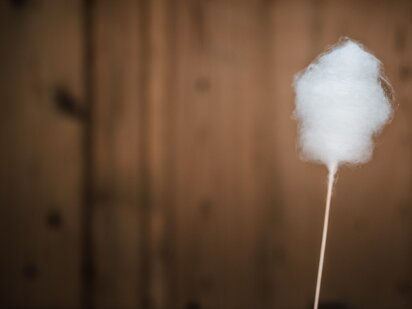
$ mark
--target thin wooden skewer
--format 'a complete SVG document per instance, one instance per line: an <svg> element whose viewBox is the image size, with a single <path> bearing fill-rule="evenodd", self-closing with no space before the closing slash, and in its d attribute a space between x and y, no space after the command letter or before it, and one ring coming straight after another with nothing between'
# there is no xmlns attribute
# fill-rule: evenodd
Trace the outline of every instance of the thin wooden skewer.
<svg viewBox="0 0 412 309"><path fill-rule="evenodd" d="M326 203L324 222L323 229L321 246L320 255L317 278L316 288L314 305L313 309L318 309L321 283L324 261L325 250L327 238L328 227L330 208L332 192L334 180L337 169L337 164L330 164L329 168Z"/></svg>

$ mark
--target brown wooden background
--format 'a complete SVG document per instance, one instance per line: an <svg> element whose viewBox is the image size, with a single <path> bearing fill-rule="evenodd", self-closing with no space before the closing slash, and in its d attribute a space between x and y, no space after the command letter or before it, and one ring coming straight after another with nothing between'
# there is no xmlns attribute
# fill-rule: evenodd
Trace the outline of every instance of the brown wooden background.
<svg viewBox="0 0 412 309"><path fill-rule="evenodd" d="M397 107L395 118L378 141L373 161L362 167L341 169L334 196L321 299L331 308L412 309L412 1L255 0L148 0L144 1L12 0L0 2L0 308L82 308L289 309L310 308L314 292L324 206L326 168L300 161L296 153L296 125L291 116L293 109L292 77L329 45L345 35L362 42L381 59L395 90Z"/></svg>

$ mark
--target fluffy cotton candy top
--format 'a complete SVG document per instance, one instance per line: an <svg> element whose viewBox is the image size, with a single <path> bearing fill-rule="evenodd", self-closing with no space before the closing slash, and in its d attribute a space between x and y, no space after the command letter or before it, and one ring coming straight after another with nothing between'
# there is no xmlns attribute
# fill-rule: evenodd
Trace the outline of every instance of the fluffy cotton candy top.
<svg viewBox="0 0 412 309"><path fill-rule="evenodd" d="M321 56L304 71L295 78L296 106L295 115L299 123L299 143L303 156L308 159L322 162L329 167L347 163L355 164L367 162L371 157L373 150L373 136L377 134L389 119L392 111L390 100L382 87L381 67L380 62L376 57L366 51L357 43L350 40L346 40Z"/></svg>

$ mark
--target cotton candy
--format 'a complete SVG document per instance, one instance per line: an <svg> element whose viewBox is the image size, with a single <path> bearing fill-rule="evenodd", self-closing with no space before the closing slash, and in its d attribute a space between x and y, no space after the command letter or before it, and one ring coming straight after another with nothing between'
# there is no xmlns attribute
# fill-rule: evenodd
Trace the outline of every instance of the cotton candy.
<svg viewBox="0 0 412 309"><path fill-rule="evenodd" d="M294 84L296 96L296 108L294 114L299 123L299 147L304 158L325 164L329 168L343 164L355 164L364 163L371 159L374 145L373 139L381 130L391 117L392 109L389 95L382 85L389 85L382 76L381 63L377 58L365 50L359 43L346 39L321 56L296 76Z"/></svg>
<svg viewBox="0 0 412 309"><path fill-rule="evenodd" d="M371 158L374 145L373 139L390 119L392 113L391 100L391 89L389 84L383 76L380 62L377 58L365 50L359 43L346 39L313 62L308 68L298 75L295 79L296 104L295 115L299 123L299 145L304 158L325 164L329 171L328 176L327 195L315 295L313 308L318 309L325 252L332 192L335 175L340 164L363 164Z"/></svg>

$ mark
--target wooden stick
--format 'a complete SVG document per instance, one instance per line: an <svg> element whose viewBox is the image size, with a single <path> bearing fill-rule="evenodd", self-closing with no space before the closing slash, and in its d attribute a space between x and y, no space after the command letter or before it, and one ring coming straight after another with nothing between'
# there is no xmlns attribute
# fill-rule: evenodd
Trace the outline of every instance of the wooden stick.
<svg viewBox="0 0 412 309"><path fill-rule="evenodd" d="M328 169L329 169L327 189L326 207L325 212L324 222L323 229L321 246L320 255L317 278L316 288L314 305L313 309L318 309L319 299L321 284L322 275L324 260L325 250L327 238L328 225L330 208L332 192L333 184L335 176L337 169L337 164L331 164Z"/></svg>

